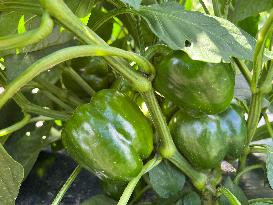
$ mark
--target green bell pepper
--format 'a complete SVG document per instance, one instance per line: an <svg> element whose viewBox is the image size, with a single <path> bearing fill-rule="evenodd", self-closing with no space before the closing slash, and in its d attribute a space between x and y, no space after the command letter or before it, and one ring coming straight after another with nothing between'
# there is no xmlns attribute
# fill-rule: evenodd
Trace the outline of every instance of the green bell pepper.
<svg viewBox="0 0 273 205"><path fill-rule="evenodd" d="M166 56L156 68L157 74L154 83L154 87L167 98L174 102L178 106L183 108L197 111L201 113L210 114L214 114L219 113L225 110L231 102L233 97L235 80L235 74L232 68L227 64L222 63L216 64L192 60L187 54L181 51L177 51L167 56Z"/></svg>
<svg viewBox="0 0 273 205"><path fill-rule="evenodd" d="M129 98L118 91L109 89L99 91L92 99L90 103L79 106L75 111L73 115L67 122L62 132L62 139L65 147L75 161L88 170L94 173L102 179L106 179L120 181L127 181L136 176L141 171L143 164L142 160L148 158L153 149L153 131L150 123L146 117L142 114L137 105L131 102Z"/></svg>

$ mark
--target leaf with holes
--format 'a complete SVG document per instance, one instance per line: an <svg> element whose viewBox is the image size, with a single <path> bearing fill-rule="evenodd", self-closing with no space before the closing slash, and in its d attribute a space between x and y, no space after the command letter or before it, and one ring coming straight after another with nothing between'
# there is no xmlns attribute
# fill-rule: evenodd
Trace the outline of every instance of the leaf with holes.
<svg viewBox="0 0 273 205"><path fill-rule="evenodd" d="M141 16L145 19L154 33L171 48L175 50L179 50L181 49L188 53L191 58L195 60L202 60L202 61L218 63L223 59L224 61L228 61L231 56L236 57L241 59L252 60L254 47L256 42L254 38L244 31L240 29L227 20L218 17L206 15L198 12L186 11L178 4L174 2L168 2L170 3L156 4L149 6L142 6L139 12ZM273 57L273 52L267 52L268 57L272 59Z"/></svg>

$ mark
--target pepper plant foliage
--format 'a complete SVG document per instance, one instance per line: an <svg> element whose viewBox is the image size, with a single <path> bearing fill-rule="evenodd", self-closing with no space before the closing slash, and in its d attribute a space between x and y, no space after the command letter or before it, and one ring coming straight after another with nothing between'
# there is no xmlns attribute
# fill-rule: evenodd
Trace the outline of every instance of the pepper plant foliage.
<svg viewBox="0 0 273 205"><path fill-rule="evenodd" d="M88 199L81 200L81 204L107 204L196 205L203 204L238 205L242 204L263 205L273 204L273 135L272 120L273 32L273 0L182 0L178 1L118 0L0 0L0 204L7 205L19 203L24 190L21 185L28 179L41 152L68 154L78 165L52 200L53 205L60 204L67 190L81 171L87 170L101 181L103 192ZM257 181L257 170L262 172L262 183ZM254 185L254 195L244 184Z"/></svg>

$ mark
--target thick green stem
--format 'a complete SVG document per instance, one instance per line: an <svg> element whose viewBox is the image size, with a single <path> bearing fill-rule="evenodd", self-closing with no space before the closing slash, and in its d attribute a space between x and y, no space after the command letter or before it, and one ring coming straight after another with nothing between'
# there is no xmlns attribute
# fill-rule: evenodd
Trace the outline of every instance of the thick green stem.
<svg viewBox="0 0 273 205"><path fill-rule="evenodd" d="M41 24L39 28L31 30L21 34L17 34L0 37L0 50L6 50L24 47L38 42L45 38L52 32L54 24L52 20L47 12L44 12L44 13L41 20Z"/></svg>
<svg viewBox="0 0 273 205"><path fill-rule="evenodd" d="M155 157L146 163L143 167L141 171L138 175L138 176L132 179L127 186L124 191L117 205L126 205L129 200L132 193L135 187L143 175L148 172L160 163L162 159L161 157L155 156Z"/></svg>
<svg viewBox="0 0 273 205"><path fill-rule="evenodd" d="M0 137L5 136L14 132L22 128L27 124L30 122L31 116L27 114L22 120L12 125L11 126L0 130Z"/></svg>
<svg viewBox="0 0 273 205"><path fill-rule="evenodd" d="M81 167L78 165L69 177L58 193L51 205L58 205L61 201L64 195L73 182L76 178L80 172L81 171Z"/></svg>
<svg viewBox="0 0 273 205"><path fill-rule="evenodd" d="M197 189L201 190L204 189L206 183L207 177L203 174L199 172L196 171L186 160L177 150L175 146L170 133L164 117L161 111L153 91L148 91L150 92L141 93L142 96L144 100L148 107L151 118L156 129L159 134L160 138L160 146L159 150L161 154L164 158L166 158L172 162L174 164L191 179L193 184L195 185Z"/></svg>
<svg viewBox="0 0 273 205"><path fill-rule="evenodd" d="M256 93L257 91L258 82L262 68L263 62L263 56L265 45L266 40L272 28L273 20L273 9L271 9L270 14L265 23L261 29L258 33L256 46L254 51L253 64L253 75L251 84L251 88L253 93Z"/></svg>
<svg viewBox="0 0 273 205"><path fill-rule="evenodd" d="M156 129L159 134L160 138L160 151L161 155L165 158L169 158L170 157L175 153L176 149L164 117L162 113L159 105L157 101L154 93L152 89L151 91L146 92L141 94L144 100L147 105L151 118Z"/></svg>
<svg viewBox="0 0 273 205"><path fill-rule="evenodd" d="M202 205L215 205L215 200L213 194L210 192L206 191L202 193Z"/></svg>
<svg viewBox="0 0 273 205"><path fill-rule="evenodd" d="M93 96L96 92L80 75L71 67L67 67L64 69L64 73L65 72L74 80L81 86L83 90L87 92L90 96Z"/></svg>
<svg viewBox="0 0 273 205"><path fill-rule="evenodd" d="M263 95L259 93L252 95L248 118L247 123L247 131L248 131L246 140L245 141L245 147L241 157L239 161L240 163L240 168L238 169L242 171L244 168L246 163L246 159L249 152L249 145L253 138L253 137L255 134L260 117L260 115L262 107L262 103Z"/></svg>
<svg viewBox="0 0 273 205"><path fill-rule="evenodd" d="M207 178L208 177L204 174L195 170L180 153L176 150L174 154L170 157L167 159L169 160L179 169L188 176L191 180L193 184L198 190L203 191L205 188L212 192L214 192L213 187L209 187L211 186L209 184L206 188Z"/></svg>
<svg viewBox="0 0 273 205"><path fill-rule="evenodd" d="M89 56L105 56L114 55L123 57L129 60L134 61L146 69L148 67L153 68L153 66L144 58L134 53L126 51L120 49L107 46L87 46L76 46L63 49L57 51L37 61L24 71L15 79L8 85L4 91L0 96L0 108L18 91L29 82L41 73L48 70L56 65L68 60L75 58ZM146 91L151 89L150 81L143 77L141 75L130 69L122 70L124 69L116 66L114 68L122 74L126 78L132 82L135 87L142 91Z"/></svg>
<svg viewBox="0 0 273 205"><path fill-rule="evenodd" d="M149 47L148 48L145 52L144 55L148 60L152 59L156 54L162 54L166 55L172 52L172 50L167 46L163 44L156 44L154 45L153 45Z"/></svg>
<svg viewBox="0 0 273 205"><path fill-rule="evenodd" d="M253 94L252 97L250 106L248 119L247 122L247 128L248 132L247 136L246 145L249 145L252 140L253 137L256 131L257 127L260 117L260 115L262 107L262 103L263 95L259 93L255 94Z"/></svg>
<svg viewBox="0 0 273 205"><path fill-rule="evenodd" d="M108 46L108 44L102 39L93 31L88 27L81 22L73 13L62 0L40 0L41 5L54 17L70 30L74 33L81 39L88 44L95 44L99 45ZM122 59L115 57L105 57L106 61L114 68L112 69L121 70L124 72L122 74L132 82L135 82L134 76L128 75L128 70L130 70L130 67L127 62ZM151 75L151 80L154 76L154 71L153 66L148 65L142 67L142 69L147 68L146 72ZM141 85L132 85L139 91L144 93L145 85Z"/></svg>
<svg viewBox="0 0 273 205"><path fill-rule="evenodd" d="M261 164L255 164L257 165L253 165L246 167L245 168L245 169L238 173L234 179L235 180L233 180L235 184L239 184L240 179L244 174L256 169L262 169L265 167Z"/></svg>

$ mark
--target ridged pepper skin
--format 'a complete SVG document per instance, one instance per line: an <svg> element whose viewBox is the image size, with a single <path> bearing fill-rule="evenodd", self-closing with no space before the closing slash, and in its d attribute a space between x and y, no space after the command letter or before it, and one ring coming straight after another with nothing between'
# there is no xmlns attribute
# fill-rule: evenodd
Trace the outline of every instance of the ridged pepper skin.
<svg viewBox="0 0 273 205"><path fill-rule="evenodd" d="M218 64L208 63L200 61L194 61L185 53L181 51L175 51L175 52L165 57L157 67L156 65L157 74L153 84L156 90L172 101L178 106L185 109L195 110L201 113L210 114L214 114L219 113L225 110L231 102L234 92L235 74L232 68L227 64L220 63Z"/></svg>
<svg viewBox="0 0 273 205"><path fill-rule="evenodd" d="M102 179L122 181L126 181L130 180L138 174L141 170L143 165L142 160L148 157L151 153L153 149L153 131L150 123L135 104L126 96L116 90L108 89L99 91L92 99L90 103L82 105L77 108L72 116L67 122L62 132L62 139L65 147L75 161L88 170L94 173Z"/></svg>
<svg viewBox="0 0 273 205"><path fill-rule="evenodd" d="M204 169L209 169L217 167L224 158L228 150L227 137L223 136L223 132L221 132L221 126L219 116L215 115L209 115L203 116L199 118L195 118L189 115L182 111L178 111L172 118L169 124L170 131L172 135L174 142L181 153L189 160L191 164L197 168Z"/></svg>
<svg viewBox="0 0 273 205"><path fill-rule="evenodd" d="M228 109L219 115L220 117L221 130L227 138L228 144L229 149L228 147L227 159L235 159L239 158L244 148L245 140L247 136L247 132L246 121L244 117L244 113L242 108L238 105L234 103L232 103Z"/></svg>
<svg viewBox="0 0 273 205"><path fill-rule="evenodd" d="M232 103L224 112L214 115L205 115L198 117L194 117L183 111L178 111L172 118L169 124L170 131L172 135L174 142L179 150L196 168L209 169L217 167L224 158L231 159L235 159L239 157L243 150L245 141L247 134L246 122L244 118L243 110L239 105Z"/></svg>

